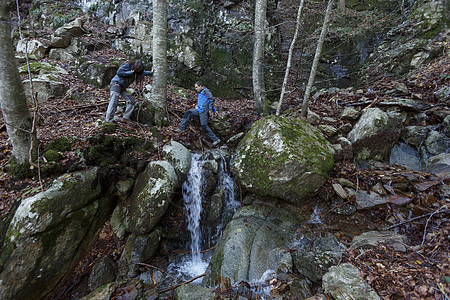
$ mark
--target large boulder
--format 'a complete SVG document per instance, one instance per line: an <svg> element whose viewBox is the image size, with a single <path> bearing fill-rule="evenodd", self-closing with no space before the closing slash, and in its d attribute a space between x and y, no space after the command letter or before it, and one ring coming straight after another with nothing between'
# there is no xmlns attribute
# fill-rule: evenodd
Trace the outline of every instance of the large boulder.
<svg viewBox="0 0 450 300"><path fill-rule="evenodd" d="M50 188L32 197L24 199L16 211L7 232L0 259L0 299L40 299L52 291L59 283L64 282L65 277L84 255L91 245L102 226L111 214L114 202L108 193L103 195L97 176L97 168L64 175L56 179Z"/></svg>
<svg viewBox="0 0 450 300"><path fill-rule="evenodd" d="M72 38L77 37L84 35L86 31L83 27L83 22L81 18L78 18L73 21L57 29L54 33L51 38L51 47L56 48L64 48L68 47L71 43Z"/></svg>
<svg viewBox="0 0 450 300"><path fill-rule="evenodd" d="M28 54L28 58L38 60L44 58L48 50L48 46L41 42L41 41L33 39L34 40L19 40L16 47L16 52L23 53L27 53Z"/></svg>
<svg viewBox="0 0 450 300"><path fill-rule="evenodd" d="M64 96L67 89L54 75L44 74L46 75L40 75L32 79L33 91L37 95L36 99L38 103L46 103L49 99L56 98ZM30 89L31 85L29 79L23 81L26 96L29 102L32 102L31 97Z"/></svg>
<svg viewBox="0 0 450 300"><path fill-rule="evenodd" d="M238 146L231 167L236 178L240 180L244 187L257 194L274 196L295 203L314 195L327 180L334 163L333 157L334 153L330 144L324 137L321 132L305 121L297 119L273 116L269 116L254 123L252 128Z"/></svg>
<svg viewBox="0 0 450 300"><path fill-rule="evenodd" d="M234 282L259 280L267 270L276 270L283 256L283 249L288 249L293 241L296 230L302 221L290 210L282 208L276 205L260 202L242 208L237 211L230 222L225 229L210 262L206 276L203 280L203 284L207 286L216 286L219 276L230 278Z"/></svg>
<svg viewBox="0 0 450 300"><path fill-rule="evenodd" d="M78 77L83 80L84 83L90 84L98 88L104 88L109 87L110 82L116 73L120 62L110 63L106 64L102 62L100 63L96 61L89 60L85 60L82 56L80 59L71 65L71 69L75 74Z"/></svg>
<svg viewBox="0 0 450 300"><path fill-rule="evenodd" d="M137 233L142 235L150 233L165 213L167 209L175 191L178 186L178 179L175 171L172 165L166 161L154 161L149 164L144 171L138 177L131 196L130 214L131 224L131 232Z"/></svg>
<svg viewBox="0 0 450 300"><path fill-rule="evenodd" d="M364 110L359 120L348 135L348 139L352 142L355 155L358 159L364 160L369 159L374 159L383 160L387 158L394 144L398 139L402 131L401 124L401 119L398 113L387 113L378 108L369 108Z"/></svg>

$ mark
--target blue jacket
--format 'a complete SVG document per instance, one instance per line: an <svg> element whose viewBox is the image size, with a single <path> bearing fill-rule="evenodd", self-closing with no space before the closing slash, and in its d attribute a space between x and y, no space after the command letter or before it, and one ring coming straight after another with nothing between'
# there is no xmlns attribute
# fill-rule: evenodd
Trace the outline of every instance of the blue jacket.
<svg viewBox="0 0 450 300"><path fill-rule="evenodd" d="M122 89L124 89L128 88L130 84L134 81L135 77L133 72L131 72L132 68L132 66L128 63L124 63L117 71L115 76L113 77L111 81L111 85L113 85L113 83L119 84ZM153 74L151 71L145 71L144 69L144 75L148 76Z"/></svg>
<svg viewBox="0 0 450 300"><path fill-rule="evenodd" d="M214 105L215 100L214 99L210 91L205 87L203 87L203 89L199 91L197 106L197 111L200 113L204 112L208 113L209 107L211 107L212 112L216 114L216 111Z"/></svg>

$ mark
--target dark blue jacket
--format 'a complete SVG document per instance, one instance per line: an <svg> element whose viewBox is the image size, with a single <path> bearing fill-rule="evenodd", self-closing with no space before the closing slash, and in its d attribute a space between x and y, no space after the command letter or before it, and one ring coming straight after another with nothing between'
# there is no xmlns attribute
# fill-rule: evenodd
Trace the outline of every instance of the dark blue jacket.
<svg viewBox="0 0 450 300"><path fill-rule="evenodd" d="M203 89L199 92L197 105L197 109L199 113L206 112L207 114L210 106L212 111L215 114L216 112L214 104L215 101L213 97L211 92L205 87L203 87Z"/></svg>
<svg viewBox="0 0 450 300"><path fill-rule="evenodd" d="M124 63L118 70L116 73L116 75L112 78L111 82L111 86L114 86L114 83L118 84L123 89L124 89L128 88L130 84L134 81L135 77L135 73L131 72L132 68L132 65L128 63ZM145 71L145 69L143 74L147 76L152 75L152 71Z"/></svg>

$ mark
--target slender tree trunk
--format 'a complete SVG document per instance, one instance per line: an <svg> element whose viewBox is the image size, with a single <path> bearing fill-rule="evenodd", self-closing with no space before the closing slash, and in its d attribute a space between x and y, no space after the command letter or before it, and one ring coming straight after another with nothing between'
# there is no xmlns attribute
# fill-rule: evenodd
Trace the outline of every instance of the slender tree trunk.
<svg viewBox="0 0 450 300"><path fill-rule="evenodd" d="M338 11L341 11L345 9L345 0L339 0L338 3Z"/></svg>
<svg viewBox="0 0 450 300"><path fill-rule="evenodd" d="M153 77L152 98L152 102L156 109L155 114L155 124L161 128L164 123L164 119L166 115L167 91L167 24L168 4L168 0L153 0L153 18L154 22L153 27L153 38L152 42L153 62L154 73Z"/></svg>
<svg viewBox="0 0 450 300"><path fill-rule="evenodd" d="M291 62L296 41L297 41L298 34L300 27L301 23L300 20L302 8L303 8L304 0L301 0L298 11L296 23L296 28L294 36L291 42L290 48L289 51L287 64L283 83L279 101L276 113L276 115L279 115L280 113L281 108L285 91L291 66Z"/></svg>
<svg viewBox="0 0 450 300"><path fill-rule="evenodd" d="M265 30L266 12L267 4L267 0L257 0L255 6L255 37L253 55L253 68L252 72L253 84L253 91L256 108L258 114L261 114L263 110L263 105L265 102L265 90L263 69L264 59Z"/></svg>
<svg viewBox="0 0 450 300"><path fill-rule="evenodd" d="M1 109L6 125L7 132L12 145L12 157L19 166L28 165L30 158L32 122L22 83L15 60L15 54L11 37L11 29L9 13L11 1L3 0L0 3L0 89L0 101Z"/></svg>
<svg viewBox="0 0 450 300"><path fill-rule="evenodd" d="M310 96L315 77L322 48L323 44L326 34L331 13L335 0L329 0L324 20L323 25L319 39L316 50L315 55L311 69L310 74L303 101L302 106L301 114L303 118L306 118L308 109L309 101Z"/></svg>

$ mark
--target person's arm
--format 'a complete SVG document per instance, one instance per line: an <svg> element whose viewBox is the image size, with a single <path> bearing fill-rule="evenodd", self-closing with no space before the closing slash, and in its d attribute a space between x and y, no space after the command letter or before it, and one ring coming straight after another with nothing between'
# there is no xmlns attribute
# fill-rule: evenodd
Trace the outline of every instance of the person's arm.
<svg viewBox="0 0 450 300"><path fill-rule="evenodd" d="M209 90L210 89L204 89L209 101L210 109L215 115L216 111L214 104L215 104L215 100L212 94Z"/></svg>
<svg viewBox="0 0 450 300"><path fill-rule="evenodd" d="M134 70L130 70L130 65L127 63L125 63L118 69L117 74L118 76L123 77L129 77L133 75Z"/></svg>

